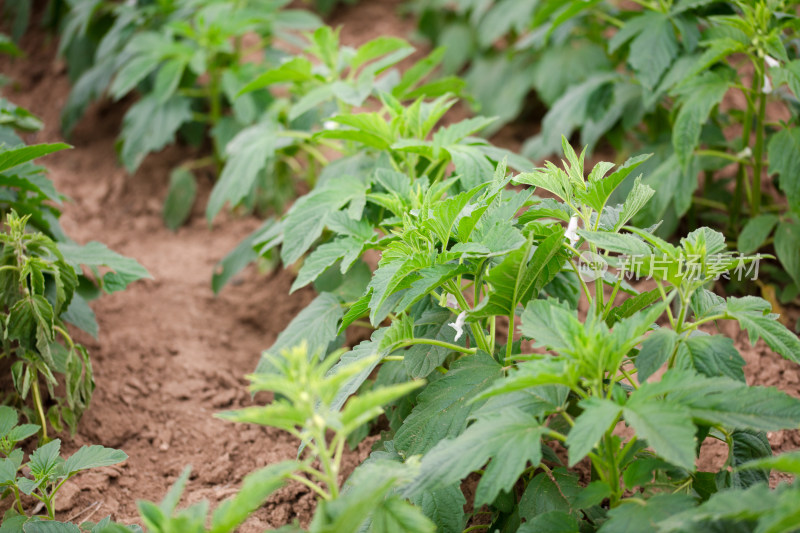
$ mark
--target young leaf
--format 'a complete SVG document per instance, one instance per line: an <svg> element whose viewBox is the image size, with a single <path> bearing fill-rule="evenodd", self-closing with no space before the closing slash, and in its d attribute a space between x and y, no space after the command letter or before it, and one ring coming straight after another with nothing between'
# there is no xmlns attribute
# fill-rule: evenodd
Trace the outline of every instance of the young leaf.
<svg viewBox="0 0 800 533"><path fill-rule="evenodd" d="M109 466L125 461L128 457L123 451L96 445L90 446L83 446L65 461L63 469L65 476L70 476L80 471L88 469Z"/></svg>

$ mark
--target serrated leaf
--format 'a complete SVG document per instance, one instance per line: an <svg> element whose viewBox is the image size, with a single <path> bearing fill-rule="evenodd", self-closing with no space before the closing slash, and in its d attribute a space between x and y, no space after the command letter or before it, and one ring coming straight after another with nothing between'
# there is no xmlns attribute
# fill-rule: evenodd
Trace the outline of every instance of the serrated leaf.
<svg viewBox="0 0 800 533"><path fill-rule="evenodd" d="M324 227L327 215L340 209L353 199L363 195L366 190L366 186L360 179L345 175L334 179L330 179L319 185L310 193L296 201L284 220L284 245L281 251L281 257L285 265L291 264L301 257L321 234Z"/></svg>
<svg viewBox="0 0 800 533"><path fill-rule="evenodd" d="M566 443L569 451L569 466L571 467L584 458L595 446L605 433L617 420L622 410L621 406L609 400L598 398L589 398L579 402L584 411L575 419L575 424L570 430Z"/></svg>
<svg viewBox="0 0 800 533"><path fill-rule="evenodd" d="M637 371L637 378L640 382L644 382L658 370L662 365L666 363L673 351L677 339L677 335L673 330L667 329L659 329L648 336L644 342L635 360Z"/></svg>
<svg viewBox="0 0 800 533"><path fill-rule="evenodd" d="M191 103L190 99L178 96L174 96L163 102L159 102L151 95L140 100L129 109L123 120L122 130L120 135L121 143L120 157L129 173L135 173L145 156L152 152L159 151L174 140L175 134L182 124L191 120L192 116Z"/></svg>
<svg viewBox="0 0 800 533"><path fill-rule="evenodd" d="M680 93L684 96L679 109L672 132L673 145L679 160L685 167L688 163L691 155L699 143L701 130L713 109L720 103L730 87L730 81L725 77L714 72L707 72L690 80L679 87Z"/></svg>
<svg viewBox="0 0 800 533"><path fill-rule="evenodd" d="M123 451L104 447L99 445L94 445L90 446L83 446L65 461L64 466L64 475L69 476L77 472L88 469L109 466L125 461L128 457Z"/></svg>
<svg viewBox="0 0 800 533"><path fill-rule="evenodd" d="M337 297L328 293L322 293L300 312L278 336L272 346L265 351L256 369L256 373L270 373L270 365L264 354L278 355L280 351L296 347L305 342L308 348L309 355L318 355L323 358L326 354L328 346L337 336L338 323L343 314L341 303Z"/></svg>
<svg viewBox="0 0 800 533"><path fill-rule="evenodd" d="M470 414L480 407L480 403L471 403L470 400L502 374L501 366L487 354L479 352L454 362L447 374L424 389L417 398L417 404L396 433L394 441L397 451L404 457L425 453L443 439L459 435L464 429Z"/></svg>
<svg viewBox="0 0 800 533"><path fill-rule="evenodd" d="M348 265L343 264L343 268L348 267L357 257L360 253L364 245L364 242L354 237L346 236L323 244L319 246L304 260L303 265L291 287L290 292L291 293L308 284L315 280L332 265L345 256L352 256Z"/></svg>
<svg viewBox="0 0 800 533"><path fill-rule="evenodd" d="M779 182L781 190L785 193L791 209L800 214L800 128L784 128L772 136L768 144L768 158L770 174L779 173Z"/></svg>
<svg viewBox="0 0 800 533"><path fill-rule="evenodd" d="M733 344L733 340L722 335L699 335L688 338L680 344L676 355L675 366L679 368L691 368L704 375L711 377L725 376L742 382L746 381L743 370L745 362Z"/></svg>
<svg viewBox="0 0 800 533"><path fill-rule="evenodd" d="M104 288L108 293L123 289L129 284L140 279L152 279L150 273L134 259L120 255L101 243L92 241L82 246L74 243L60 242L58 246L66 261L79 272L81 264L94 268L105 267L113 271L113 273L107 273L103 276Z"/></svg>
<svg viewBox="0 0 800 533"><path fill-rule="evenodd" d="M691 471L695 470L695 427L692 422L689 409L682 405L651 399L639 400L635 392L623 409L625 421L635 430L638 437L647 440L648 444L659 456L676 465Z"/></svg>
<svg viewBox="0 0 800 533"><path fill-rule="evenodd" d="M534 417L513 408L508 410L502 416L479 420L454 439L441 441L424 455L419 475L406 490L411 494L417 491L443 488L460 480L489 462L478 486L475 499L475 506L493 502L501 490L509 490L530 461L535 467L541 459L541 438L545 430Z"/></svg>

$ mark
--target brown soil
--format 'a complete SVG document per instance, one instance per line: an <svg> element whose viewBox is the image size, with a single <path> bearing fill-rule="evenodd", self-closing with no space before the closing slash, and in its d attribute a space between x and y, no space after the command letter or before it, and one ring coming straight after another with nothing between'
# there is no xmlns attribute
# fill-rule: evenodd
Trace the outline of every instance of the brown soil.
<svg viewBox="0 0 800 533"><path fill-rule="evenodd" d="M160 500L186 464L195 467L183 503L207 499L214 505L233 494L244 476L260 466L295 457L298 442L280 431L234 424L212 418L214 412L250 404L244 376L255 368L260 352L313 296L309 290L287 297L292 277L286 270L263 275L250 268L215 298L210 288L210 275L216 262L258 225L258 220L224 215L209 229L201 213L211 180L201 183L201 197L191 222L174 234L163 227L160 213L170 169L195 153L184 147L173 147L148 158L134 177L119 167L114 147L125 105L103 103L92 107L70 140L75 149L47 157L45 162L58 189L74 200L64 206L62 223L67 233L80 244L95 239L142 263L155 278L134 284L126 291L101 298L92 304L101 328L99 340L78 334L91 352L98 389L74 439L62 435L67 453L86 443L122 448L131 457L124 465L84 474L69 484L59 502L60 519L93 520L109 515L123 523L139 523L135 502L139 499ZM30 142L60 142L59 113L70 90L63 63L55 58L56 43L35 29L22 42L28 57L13 61L0 56L0 70L17 82L4 95L42 117L47 129L28 138ZM366 2L338 11L330 22L343 26L343 43L357 44L379 35L409 36L414 22L396 17L399 0ZM752 350L742 333L731 331L748 362L747 373L750 384L774 385L800 397L800 368L781 360L760 343ZM241 530L246 532L279 526L296 519L306 524L314 507L309 489L294 484L280 491ZM795 431L769 435L775 451L798 448L800 437ZM349 471L368 451L367 443L348 459ZM712 465L720 458L712 453L705 461Z"/></svg>

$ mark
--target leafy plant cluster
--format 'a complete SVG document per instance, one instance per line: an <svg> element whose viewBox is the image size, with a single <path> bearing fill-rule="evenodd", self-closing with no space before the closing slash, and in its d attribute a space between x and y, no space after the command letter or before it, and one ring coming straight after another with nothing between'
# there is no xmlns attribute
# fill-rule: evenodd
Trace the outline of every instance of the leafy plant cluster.
<svg viewBox="0 0 800 533"><path fill-rule="evenodd" d="M606 162L584 171L584 154L577 155L564 140L565 168L553 165L512 176L501 161L488 174L469 166L439 174L435 162L438 133L431 140L402 143L420 158L407 168L386 154L361 173L340 171L295 203L281 222L284 262L293 262L307 252L293 289L315 281L320 295L296 317L263 357L253 382L277 383L290 361L284 351L304 340L311 358L320 357L333 378L363 362L361 369L341 382L333 399L321 403L342 412L384 387L425 379L427 384L385 404L387 428L369 460L352 474L355 480L377 460L419 470L391 492L415 504L439 531L459 531L468 528L507 531L707 531L709 527L788 531L798 527L792 508L779 504L797 496L797 484L769 491L769 467L793 473L794 454L773 457L765 432L799 427L800 401L775 389L746 385L742 360L732 340L711 330L719 320L736 320L753 343L760 338L782 356L798 363L800 340L778 321L768 302L757 297L722 298L707 289L722 274L751 265L758 257L740 257L729 250L721 233L707 228L695 229L676 246L631 223L655 193L635 171L649 156L636 157L617 168ZM275 404L254 410L251 420L287 428L297 423L289 394ZM721 442L729 452L725 463L713 471L697 471L696 459L711 441ZM581 253L600 255L611 269L591 282L578 275ZM335 350L349 327L372 329L371 337L340 356ZM377 268L372 274L359 258L369 249L381 252ZM651 280L652 289L641 292L625 281L630 275ZM625 181L632 181L629 194L617 205L610 200ZM373 512L365 505L358 523L375 525ZM468 502L463 489L470 479L477 484ZM590 473L581 479L572 467L586 464ZM262 252L275 245L280 236L262 242ZM365 425L350 440L354 443L370 431ZM537 188L548 192L548 199L533 195ZM585 312L578 311L581 298L589 304Z"/></svg>
<svg viewBox="0 0 800 533"><path fill-rule="evenodd" d="M34 164L33 159L70 147L64 143L26 145L16 132L37 131L43 125L34 115L4 99L0 100L0 215L5 226L0 234L0 273L3 351L1 359L9 359L13 389L3 394L3 402L15 405L31 420L38 420L43 439L47 440L47 421L59 432L64 422L73 431L81 415L89 404L94 386L89 356L83 346L74 342L66 327L70 323L96 336L97 324L87 301L97 297L103 290L108 293L123 289L131 282L150 276L135 260L123 257L95 241L82 247L69 240L58 225L59 207L63 199L46 175L44 168ZM45 385L51 400L49 407L41 389ZM63 392L57 392L56 387L63 387Z"/></svg>
<svg viewBox="0 0 800 533"><path fill-rule="evenodd" d="M796 299L800 282L797 170L792 153L796 152L797 52L797 2L774 0L751 2L703 0L636 1L632 7L604 1L545 2L504 0L449 3L437 0L423 0L410 4L420 15L420 31L448 50L444 63L446 71L466 70L464 77L484 112L502 117L498 125L520 115L531 90L546 108L540 133L527 141L522 153L535 159L557 151L561 135L579 134L581 142L592 150L603 139L621 153L654 152L654 157L645 164L646 181L658 194L636 221L644 226L663 220L659 235L668 237L687 216L690 228L705 224L724 228L743 253L773 250L785 272L773 268L772 277L783 289L779 300L786 302ZM620 201L628 190L621 190L616 199Z"/></svg>

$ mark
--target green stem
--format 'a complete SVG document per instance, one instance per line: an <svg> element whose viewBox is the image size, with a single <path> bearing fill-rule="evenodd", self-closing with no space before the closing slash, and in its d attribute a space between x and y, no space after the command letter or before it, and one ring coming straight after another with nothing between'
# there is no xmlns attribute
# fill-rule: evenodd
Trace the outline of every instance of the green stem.
<svg viewBox="0 0 800 533"><path fill-rule="evenodd" d="M473 354L477 352L478 348L467 348L454 344L433 339L419 338L411 339L399 343L395 349L399 349L419 344L430 345L445 348L454 351L467 354ZM389 360L387 356L384 360Z"/></svg>
<svg viewBox="0 0 800 533"><path fill-rule="evenodd" d="M31 379L31 388L35 407L41 423L42 437L43 442L48 442L49 440L47 433L47 425L38 381L38 373L33 369Z"/></svg>
<svg viewBox="0 0 800 533"><path fill-rule="evenodd" d="M616 507L622 495L620 484L619 474L616 455L613 446L613 438L610 432L607 432L604 437L604 443L609 461L608 466L609 466L608 481L610 484L612 491L610 503L611 508Z"/></svg>
<svg viewBox="0 0 800 533"><path fill-rule="evenodd" d="M296 474L289 474L288 478L298 482L309 488L320 496L326 500L330 500L331 496L320 488L320 487L308 479Z"/></svg>
<svg viewBox="0 0 800 533"><path fill-rule="evenodd" d="M736 181L733 200L730 211L729 225L729 229L734 232L738 228L740 209L742 202L747 170L746 169L747 165L740 163L737 170ZM740 151L745 150L749 145L752 128L754 110L750 98L748 98L743 124L742 139L741 137ZM752 90L754 93L759 92L761 80L756 72L752 82ZM744 90L743 94L748 94Z"/></svg>
<svg viewBox="0 0 800 533"><path fill-rule="evenodd" d="M761 89L758 94L759 101L759 105L756 126L756 138L753 156L754 163L752 193L750 209L751 218L759 215L761 204L761 181L763 165L764 137L764 128L763 124L765 120L767 95ZM761 73L765 72L765 62L763 58L760 60L761 66ZM755 74L760 80L764 78L757 69Z"/></svg>

